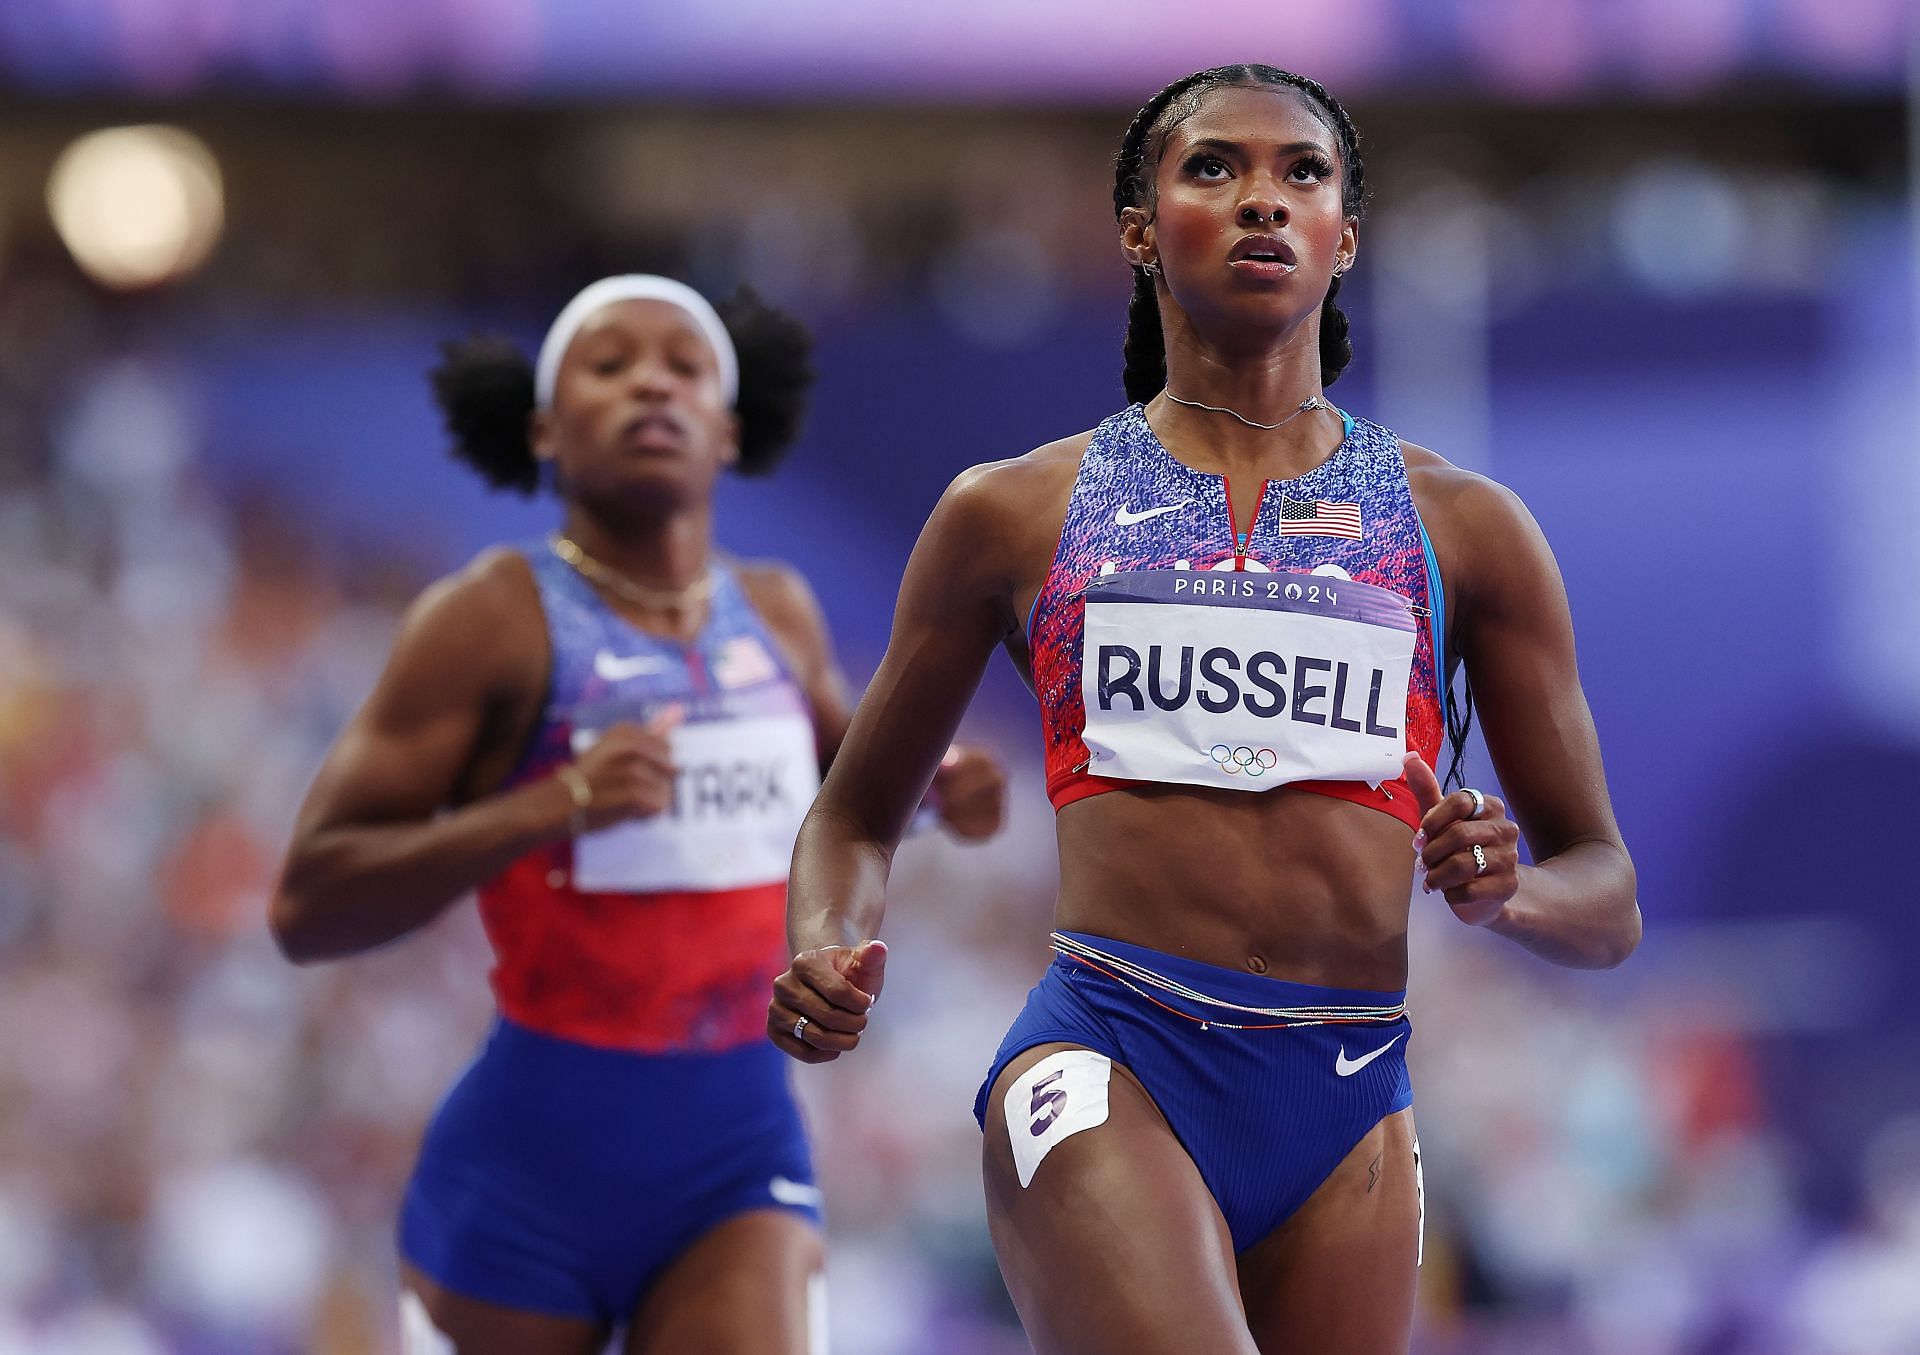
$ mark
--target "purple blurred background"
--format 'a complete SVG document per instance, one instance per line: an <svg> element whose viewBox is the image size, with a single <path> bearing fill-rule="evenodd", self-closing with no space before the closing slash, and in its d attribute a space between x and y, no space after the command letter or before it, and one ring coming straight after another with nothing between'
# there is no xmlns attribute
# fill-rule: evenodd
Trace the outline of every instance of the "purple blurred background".
<svg viewBox="0 0 1920 1355"><path fill-rule="evenodd" d="M498 96L574 94L935 99L1125 99L1165 81L1165 73L1242 60L1251 46L1284 49L1288 63L1331 84L1445 91L1464 87L1555 99L1599 87L1692 92L1737 77L1791 75L1833 84L1884 87L1900 79L1909 6L1902 0L1620 0L1355 0L1277 8L1260 0L1215 0L1178 21L1151 0L983 0L962 11L861 0L800 8L775 0L672 6L611 0L422 0L403 8L362 0L15 0L0 15L0 67L30 88L168 94L198 87L329 90L379 96L422 87Z"/></svg>
<svg viewBox="0 0 1920 1355"><path fill-rule="evenodd" d="M1265 58L1327 79L1360 121L1377 196L1347 291L1358 357L1331 397L1517 489L1539 519L1564 569L1617 809L1639 867L1647 941L1622 971L1572 976L1416 905L1413 1056L1431 1203L1420 1351L1708 1355L1909 1355L1920 1350L1920 924L1905 842L1920 800L1920 377L1905 4L1719 0L1611 5L1483 0L1270 6L983 6L679 7L456 0L417 5L11 0L0 12L0 1030L0 1352L392 1351L391 1218L421 1124L486 1024L485 954L468 909L380 957L296 973L271 952L261 911L294 806L322 749L369 686L406 598L488 542L543 532L552 506L490 497L446 456L422 376L441 338L488 326L533 342L572 289L605 271L658 268L717 292L747 279L815 325L823 374L807 436L776 479L725 488L720 535L735 550L788 557L812 578L856 676L877 661L905 553L939 490L959 469L1085 428L1117 406L1125 285L1107 203L1109 155L1134 107L1164 81L1217 58ZM890 1023L862 1057L802 1075L829 1195L840 1355L994 1355L1025 1350L987 1249L969 1098L989 1053L1040 966L1054 861L1031 699L998 663L968 725L1014 764L1018 823L992 846L910 843L895 879ZM90 143L83 134L153 122L185 131Z"/></svg>

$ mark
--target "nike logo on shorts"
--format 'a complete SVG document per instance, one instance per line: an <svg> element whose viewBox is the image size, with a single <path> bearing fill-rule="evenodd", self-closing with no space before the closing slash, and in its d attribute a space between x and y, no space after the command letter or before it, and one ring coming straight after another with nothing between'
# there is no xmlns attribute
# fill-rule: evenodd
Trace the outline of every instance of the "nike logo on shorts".
<svg viewBox="0 0 1920 1355"><path fill-rule="evenodd" d="M1394 1037L1385 1044L1355 1060L1348 1060L1343 1044L1336 1059L1335 1070L1336 1075L1343 1078L1352 1076L1383 1054L1402 1038L1405 1032Z"/></svg>
<svg viewBox="0 0 1920 1355"><path fill-rule="evenodd" d="M606 650L601 650L594 655L593 670L596 675L606 681L620 681L664 670L668 664L667 658L655 655L640 655L621 658Z"/></svg>
<svg viewBox="0 0 1920 1355"><path fill-rule="evenodd" d="M778 1204L795 1207L819 1207L823 1202L823 1193L818 1187L794 1181L778 1174L769 1183L769 1193Z"/></svg>
<svg viewBox="0 0 1920 1355"><path fill-rule="evenodd" d="M1135 513L1130 511L1123 505L1116 510L1114 521L1119 526L1130 526L1169 513L1175 512L1188 506L1191 501L1183 501L1179 503L1152 508Z"/></svg>

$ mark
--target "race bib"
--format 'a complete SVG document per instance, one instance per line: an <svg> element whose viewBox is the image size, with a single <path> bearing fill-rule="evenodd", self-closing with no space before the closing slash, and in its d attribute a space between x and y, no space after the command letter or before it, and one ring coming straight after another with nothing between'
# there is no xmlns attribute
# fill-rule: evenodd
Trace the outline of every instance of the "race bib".
<svg viewBox="0 0 1920 1355"><path fill-rule="evenodd" d="M805 715L785 715L687 722L669 734L676 773L670 809L654 818L626 821L575 840L573 885L582 891L635 893L724 890L785 881L798 828L820 785L814 729ZM576 729L571 737L574 754L583 753L599 739L600 730Z"/></svg>
<svg viewBox="0 0 1920 1355"><path fill-rule="evenodd" d="M1090 772L1101 776L1259 791L1300 779L1359 780L1377 786L1400 775L1406 744L1406 709L1417 622L1406 597L1385 588L1345 579L1300 574L1151 570L1104 575L1086 589L1082 678Z"/></svg>

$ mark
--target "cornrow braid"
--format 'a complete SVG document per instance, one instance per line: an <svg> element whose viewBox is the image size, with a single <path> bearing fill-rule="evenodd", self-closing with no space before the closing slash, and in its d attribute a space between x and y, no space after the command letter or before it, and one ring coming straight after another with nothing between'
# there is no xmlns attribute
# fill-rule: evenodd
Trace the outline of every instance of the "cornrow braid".
<svg viewBox="0 0 1920 1355"><path fill-rule="evenodd" d="M1151 197L1152 167L1157 163L1170 131L1196 111L1201 94L1217 88L1265 85L1290 87L1303 93L1339 138L1343 174L1342 205L1345 215L1356 218L1365 214L1366 184L1357 128L1344 108L1318 81L1262 63L1212 68L1185 76L1158 92L1136 114L1123 137L1115 165L1114 208L1118 219L1128 207L1146 207ZM1123 382L1128 400L1143 403L1164 388L1166 380L1164 341L1152 277L1137 265L1124 350ZM1333 384L1352 358L1349 320L1334 302L1341 282L1337 277L1330 285L1321 313L1320 348L1323 387Z"/></svg>

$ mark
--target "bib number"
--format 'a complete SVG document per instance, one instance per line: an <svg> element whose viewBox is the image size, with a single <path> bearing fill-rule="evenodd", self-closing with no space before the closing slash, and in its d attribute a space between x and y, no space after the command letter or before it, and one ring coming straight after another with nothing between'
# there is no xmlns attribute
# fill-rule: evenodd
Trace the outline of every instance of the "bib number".
<svg viewBox="0 0 1920 1355"><path fill-rule="evenodd" d="M1391 590L1353 580L1234 572L1150 570L1104 576L1086 591L1082 677L1090 771L1102 776L1256 791L1304 779L1357 780L1376 785L1399 776L1406 747L1406 709L1417 623L1407 600Z"/></svg>
<svg viewBox="0 0 1920 1355"><path fill-rule="evenodd" d="M666 812L651 818L627 821L579 837L574 844L573 886L583 891L639 893L725 890L785 881L798 828L820 785L814 731L806 717L795 714L685 723L669 734L675 771L673 800ZM599 730L575 729L571 741L576 756L592 746L601 735Z"/></svg>

